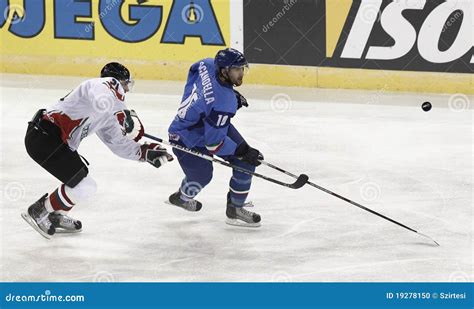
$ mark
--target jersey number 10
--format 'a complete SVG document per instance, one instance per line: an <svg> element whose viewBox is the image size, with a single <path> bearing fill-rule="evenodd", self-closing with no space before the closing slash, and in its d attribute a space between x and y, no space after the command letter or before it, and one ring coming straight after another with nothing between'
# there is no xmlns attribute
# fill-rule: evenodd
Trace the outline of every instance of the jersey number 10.
<svg viewBox="0 0 474 309"><path fill-rule="evenodd" d="M218 115L218 117L217 121L216 126L225 126L226 123L229 117L228 115Z"/></svg>

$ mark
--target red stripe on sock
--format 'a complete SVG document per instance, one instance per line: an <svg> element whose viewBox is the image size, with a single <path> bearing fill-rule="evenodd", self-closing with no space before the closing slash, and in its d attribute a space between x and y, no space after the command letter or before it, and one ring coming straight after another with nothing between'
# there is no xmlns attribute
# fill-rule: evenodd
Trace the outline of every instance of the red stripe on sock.
<svg viewBox="0 0 474 309"><path fill-rule="evenodd" d="M53 209L56 211L63 210L63 209L60 204L59 198L57 192L57 188L51 195L50 193L49 199Z"/></svg>
<svg viewBox="0 0 474 309"><path fill-rule="evenodd" d="M61 191L62 195L70 205L75 205L70 199L67 195L65 191L65 186L63 183L61 186Z"/></svg>

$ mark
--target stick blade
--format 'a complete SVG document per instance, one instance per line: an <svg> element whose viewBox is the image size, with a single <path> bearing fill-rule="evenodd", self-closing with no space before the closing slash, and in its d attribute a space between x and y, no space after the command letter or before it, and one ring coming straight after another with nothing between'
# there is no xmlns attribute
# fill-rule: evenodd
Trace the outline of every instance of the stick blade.
<svg viewBox="0 0 474 309"><path fill-rule="evenodd" d="M301 174L294 183L289 186L294 189L298 189L302 187L308 182L309 178L310 177L305 174Z"/></svg>
<svg viewBox="0 0 474 309"><path fill-rule="evenodd" d="M416 233L430 240L438 246L440 246L440 244L431 237L427 235L420 232L418 232Z"/></svg>

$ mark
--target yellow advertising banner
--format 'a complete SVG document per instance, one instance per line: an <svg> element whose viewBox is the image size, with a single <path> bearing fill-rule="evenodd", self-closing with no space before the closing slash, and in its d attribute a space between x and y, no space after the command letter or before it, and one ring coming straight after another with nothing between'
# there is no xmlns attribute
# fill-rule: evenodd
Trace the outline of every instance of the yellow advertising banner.
<svg viewBox="0 0 474 309"><path fill-rule="evenodd" d="M218 50L230 45L230 0L93 0L85 1L63 0L0 0L0 33L1 71L6 72L49 74L94 75L106 61L116 60L124 62L132 68L138 78L172 78L177 74L186 74L186 70L178 72L172 68L214 55Z"/></svg>

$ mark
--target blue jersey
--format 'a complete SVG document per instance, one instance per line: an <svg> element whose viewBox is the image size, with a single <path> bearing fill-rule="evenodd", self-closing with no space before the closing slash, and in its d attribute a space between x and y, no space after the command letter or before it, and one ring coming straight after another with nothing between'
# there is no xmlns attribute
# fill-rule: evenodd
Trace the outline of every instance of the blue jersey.
<svg viewBox="0 0 474 309"><path fill-rule="evenodd" d="M232 86L223 84L219 81L213 59L208 58L199 61L193 64L189 71L183 97L176 116L171 124L169 128L170 140L180 141L189 148L198 147L205 147L211 154L215 154L221 156L234 155L237 145L227 134L229 129L231 119L235 114L237 110L237 100Z"/></svg>

